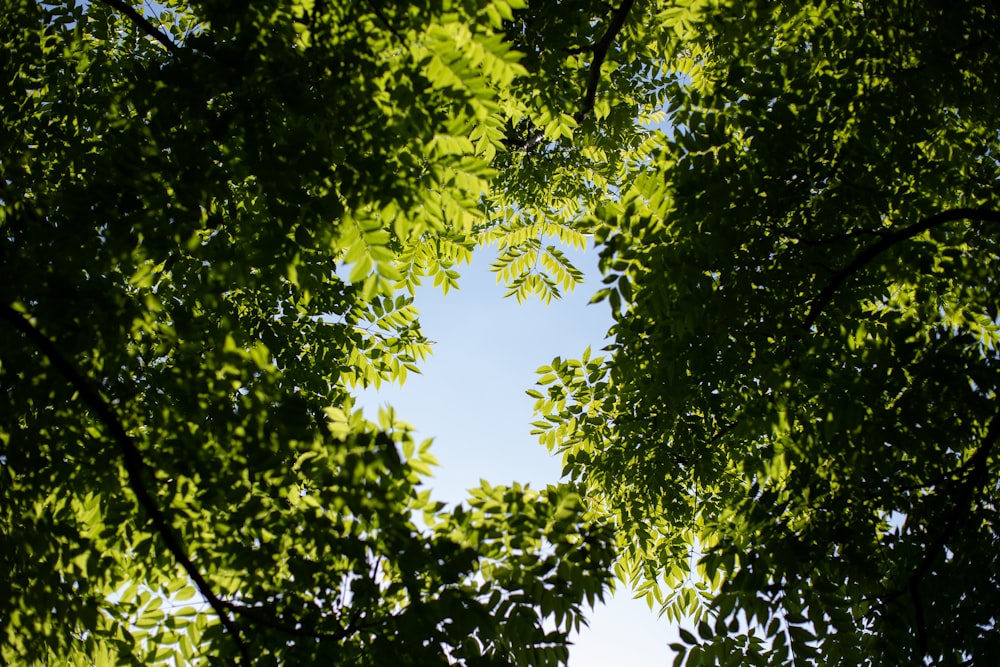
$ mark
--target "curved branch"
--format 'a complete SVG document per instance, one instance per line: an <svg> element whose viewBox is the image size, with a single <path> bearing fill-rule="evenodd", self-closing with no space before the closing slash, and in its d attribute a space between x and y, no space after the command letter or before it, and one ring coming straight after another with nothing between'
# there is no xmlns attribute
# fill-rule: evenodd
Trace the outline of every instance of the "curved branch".
<svg viewBox="0 0 1000 667"><path fill-rule="evenodd" d="M178 537L174 533L166 516L142 481L143 474L147 467L137 446L115 414L111 406L59 350L51 339L34 326L27 316L17 311L9 303L0 303L0 318L22 333L69 383L79 395L83 402L106 427L120 450L127 474L128 484L139 504L147 514L171 555L182 566L201 594L219 618L223 626L237 644L242 664L249 667L251 661L245 644L235 623L226 610L226 606L214 592L208 582L187 555Z"/></svg>
<svg viewBox="0 0 1000 667"><path fill-rule="evenodd" d="M829 304L836 292L845 281L862 269L879 255L896 244L943 224L961 220L980 220L989 222L1000 223L1000 212L988 209L968 208L959 208L938 213L902 229L886 233L877 241L862 251L845 267L832 276L825 287L811 302L808 313L803 325L807 331L813 326L822 310Z"/></svg>
<svg viewBox="0 0 1000 667"><path fill-rule="evenodd" d="M635 0L623 0L622 4L615 10L610 24L602 37L593 49L594 56L590 68L586 90L582 106L575 119L579 122L587 118L593 110L595 103L597 90L600 82L601 68L614 41L623 28L626 20L635 3Z"/></svg>
<svg viewBox="0 0 1000 667"><path fill-rule="evenodd" d="M131 6L122 0L101 0L99 1L129 18L140 30L160 43L170 52L174 55L179 55L181 51L180 47L165 34L154 26L144 17Z"/></svg>
<svg viewBox="0 0 1000 667"><path fill-rule="evenodd" d="M610 23L599 41L590 47L582 47L574 50L580 52L593 52L593 58L590 64L587 82L580 109L574 114L574 118L578 123L588 118L593 111L596 101L596 96L601 77L601 68L616 38L623 28L630 12L635 4L635 0L623 0L620 6L613 12ZM543 141L545 136L544 131L539 131L521 143L511 142L514 147L526 151L530 150Z"/></svg>
<svg viewBox="0 0 1000 667"><path fill-rule="evenodd" d="M884 230L878 230L856 229L844 233L829 237L820 239L813 239L791 235L792 234L783 234L784 237L791 239L805 246L820 247L829 245L861 237L884 237L888 233ZM780 229L776 230L781 233Z"/></svg>

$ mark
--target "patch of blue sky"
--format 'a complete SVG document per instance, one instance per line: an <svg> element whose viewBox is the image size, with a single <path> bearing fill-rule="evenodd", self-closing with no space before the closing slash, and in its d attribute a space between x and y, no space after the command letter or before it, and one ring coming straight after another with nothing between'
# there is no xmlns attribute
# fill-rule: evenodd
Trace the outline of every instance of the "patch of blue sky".
<svg viewBox="0 0 1000 667"><path fill-rule="evenodd" d="M415 301L424 334L434 342L432 356L421 365L422 374L411 374L403 387L383 383L382 388L358 391L358 404L372 420L380 407L393 406L398 418L414 426L416 439L434 438L433 453L441 464L427 483L436 499L450 504L463 501L469 488L478 487L482 478L494 485L521 482L536 488L559 482L561 467L559 457L548 452L530 433L534 400L524 393L535 385L535 370L557 356L577 358L589 345L597 357L612 321L607 303L589 305L590 296L601 286L595 249L583 251L563 247L570 260L584 272L585 284L546 305L531 297L519 305L514 298L502 298L506 289L489 269L496 250L490 247L475 252L471 265L461 266L460 288L443 295L428 282L417 290ZM601 667L618 664L640 667L669 664L673 656L667 644L678 640L675 628L620 584L616 597L591 612L590 626L573 635L569 667Z"/></svg>

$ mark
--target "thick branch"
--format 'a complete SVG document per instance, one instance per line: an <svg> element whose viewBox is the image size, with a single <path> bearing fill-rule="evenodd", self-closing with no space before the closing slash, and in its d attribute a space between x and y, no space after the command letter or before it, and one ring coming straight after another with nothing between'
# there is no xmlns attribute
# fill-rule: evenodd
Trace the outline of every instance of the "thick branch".
<svg viewBox="0 0 1000 667"><path fill-rule="evenodd" d="M293 626L282 623L267 615L259 612L256 608L221 599L222 605L233 612L233 614L243 616L255 623L281 632L291 636L315 639L336 640L341 640L350 635L349 630L341 627L335 632L331 633L313 631L299 625Z"/></svg>
<svg viewBox="0 0 1000 667"><path fill-rule="evenodd" d="M612 16L612 20L604 34L594 48L593 52L594 56L591 62L586 90L581 108L576 115L576 120L579 122L585 119L592 113L601 76L601 68L614 41L623 28L626 20L636 0L624 0Z"/></svg>
<svg viewBox="0 0 1000 667"><path fill-rule="evenodd" d="M945 223L963 220L980 220L989 222L1000 223L1000 212L988 209L960 208L942 212L924 219L900 230L885 233L879 240L861 252L845 267L833 275L824 288L812 301L803 327L808 330L813 326L822 310L829 304L836 292L847 279L859 272L879 255L899 243Z"/></svg>
<svg viewBox="0 0 1000 667"><path fill-rule="evenodd" d="M871 491L864 494L865 499L876 500L896 495L900 492L909 492L934 489L960 483L967 479L972 472L968 469L976 460L971 457L961 463L957 468L940 473L930 480L895 486L893 489L879 492Z"/></svg>
<svg viewBox="0 0 1000 667"><path fill-rule="evenodd" d="M623 28L629 14L635 4L635 0L623 0L622 4L613 12L610 23L599 41L591 47L580 49L581 52L586 51L592 52L593 56L589 67L588 78L580 109L574 114L574 118L578 123L588 118L593 111L596 101L596 95L600 83L602 66L616 38ZM544 139L544 131L539 131L516 147L526 151L530 150Z"/></svg>
<svg viewBox="0 0 1000 667"><path fill-rule="evenodd" d="M179 55L181 51L180 47L175 43L165 34L154 26L144 17L131 6L122 0L100 0L104 4L126 16L147 35L151 37L160 43L170 52L174 55Z"/></svg>
<svg viewBox="0 0 1000 667"><path fill-rule="evenodd" d="M842 234L820 239L813 239L791 235L783 232L783 237L791 239L805 246L820 247L829 245L861 237L883 237L888 233L883 230L877 230L857 229ZM777 229L778 233L782 233L781 229Z"/></svg>
<svg viewBox="0 0 1000 667"><path fill-rule="evenodd" d="M48 337L35 327L27 317L6 303L0 303L0 318L6 321L23 334L67 381L79 395L83 402L106 427L120 450L127 474L128 485L174 559L180 564L217 615L226 630L237 644L242 664L250 667L250 658L245 645L233 620L228 613L224 604L213 591L208 582L187 555L179 539L174 533L165 515L141 479L147 467L138 448L117 417L107 400L98 393Z"/></svg>

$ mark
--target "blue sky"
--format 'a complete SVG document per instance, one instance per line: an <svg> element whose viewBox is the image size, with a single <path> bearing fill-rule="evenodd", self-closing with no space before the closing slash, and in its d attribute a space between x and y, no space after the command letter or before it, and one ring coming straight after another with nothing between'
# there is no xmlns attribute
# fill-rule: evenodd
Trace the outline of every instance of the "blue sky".
<svg viewBox="0 0 1000 667"><path fill-rule="evenodd" d="M428 482L438 500L458 503L482 478L493 484L528 483L537 488L559 481L559 457L553 456L530 434L533 400L524 393L535 383L535 369L557 356L576 358L589 344L597 355L611 322L608 304L587 305L600 282L595 251L567 253L588 278L582 287L547 306L533 299L519 305L514 298L503 298L503 288L488 269L494 253L488 249L476 253L472 266L462 266L461 288L444 296L429 284L418 291L415 301L425 335L435 342L433 355L422 365L422 375L411 375L403 387L385 386L379 391L363 392L358 402L373 419L379 405L392 405L400 419L414 425L417 439L434 438L433 452L441 464ZM649 667L669 664L673 656L666 645L677 637L670 626L621 585L615 599L592 612L590 626L572 639L569 667L605 667L610 664Z"/></svg>

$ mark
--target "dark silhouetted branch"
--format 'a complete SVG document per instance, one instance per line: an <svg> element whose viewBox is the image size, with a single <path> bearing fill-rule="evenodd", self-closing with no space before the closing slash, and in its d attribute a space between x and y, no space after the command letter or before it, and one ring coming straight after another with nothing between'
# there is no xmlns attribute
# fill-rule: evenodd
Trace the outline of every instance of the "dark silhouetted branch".
<svg viewBox="0 0 1000 667"><path fill-rule="evenodd" d="M305 628L300 625L288 625L276 620L257 608L240 604L227 600L220 600L221 604L235 615L242 616L255 623L278 631L290 636L326 640L341 640L350 635L350 629L341 626L334 632L319 632Z"/></svg>
<svg viewBox="0 0 1000 667"><path fill-rule="evenodd" d="M883 237L888 233L884 230L876 230L858 229L826 238L814 239L786 234L782 234L786 238L791 239L805 246L820 247L862 237Z"/></svg>
<svg viewBox="0 0 1000 667"><path fill-rule="evenodd" d="M122 0L99 0L103 3L114 10L124 15L128 18L147 35L160 43L170 52L175 55L180 54L181 50L179 46L174 42L165 34L154 26L144 17L131 6Z"/></svg>
<svg viewBox="0 0 1000 667"><path fill-rule="evenodd" d="M58 349L54 343L33 324L27 316L14 309L10 304L2 303L0 307L0 317L24 335L68 382L79 395L82 401L105 426L118 446L124 462L129 487L135 495L138 502L148 516L166 547L177 562L182 566L201 594L218 616L223 626L237 644L242 664L249 667L251 663L247 648L240 635L235 623L226 610L226 606L214 592L208 582L187 555L179 539L175 534L166 517L142 481L143 473L148 469L139 450L108 402Z"/></svg>
<svg viewBox="0 0 1000 667"><path fill-rule="evenodd" d="M578 122L587 118L593 110L595 104L597 91L601 76L601 68L614 41L623 28L626 20L636 0L624 0L613 14L610 24L602 37L593 49L594 57L591 62L587 85L582 106L575 116Z"/></svg>
<svg viewBox="0 0 1000 667"><path fill-rule="evenodd" d="M623 0L620 6L613 12L610 23L599 41L591 46L581 47L573 50L580 53L590 52L594 55L590 63L587 82L580 109L574 114L574 118L578 123L588 118L593 111L596 101L596 97L601 78L601 69L615 40L623 28L630 12L635 4L635 0ZM528 152L545 139L544 131L539 131L522 142L513 142L511 146Z"/></svg>
<svg viewBox="0 0 1000 667"><path fill-rule="evenodd" d="M918 582L929 572L935 560L957 528L961 524L961 520L972 504L973 495L985 484L987 477L989 456L1000 435L1000 415L991 421L986 437L970 459L971 468L969 475L959 489L948 517L943 523L944 528L938 538L927 547L923 558L910 576L910 583Z"/></svg>
<svg viewBox="0 0 1000 667"><path fill-rule="evenodd" d="M861 252L845 267L833 275L823 289L812 301L803 326L807 331L814 325L820 313L830 302L837 291L846 280L860 271L879 255L899 243L945 223L963 220L980 220L989 222L1000 223L1000 212L988 209L968 208L958 208L936 214L897 231L886 232L880 239Z"/></svg>

